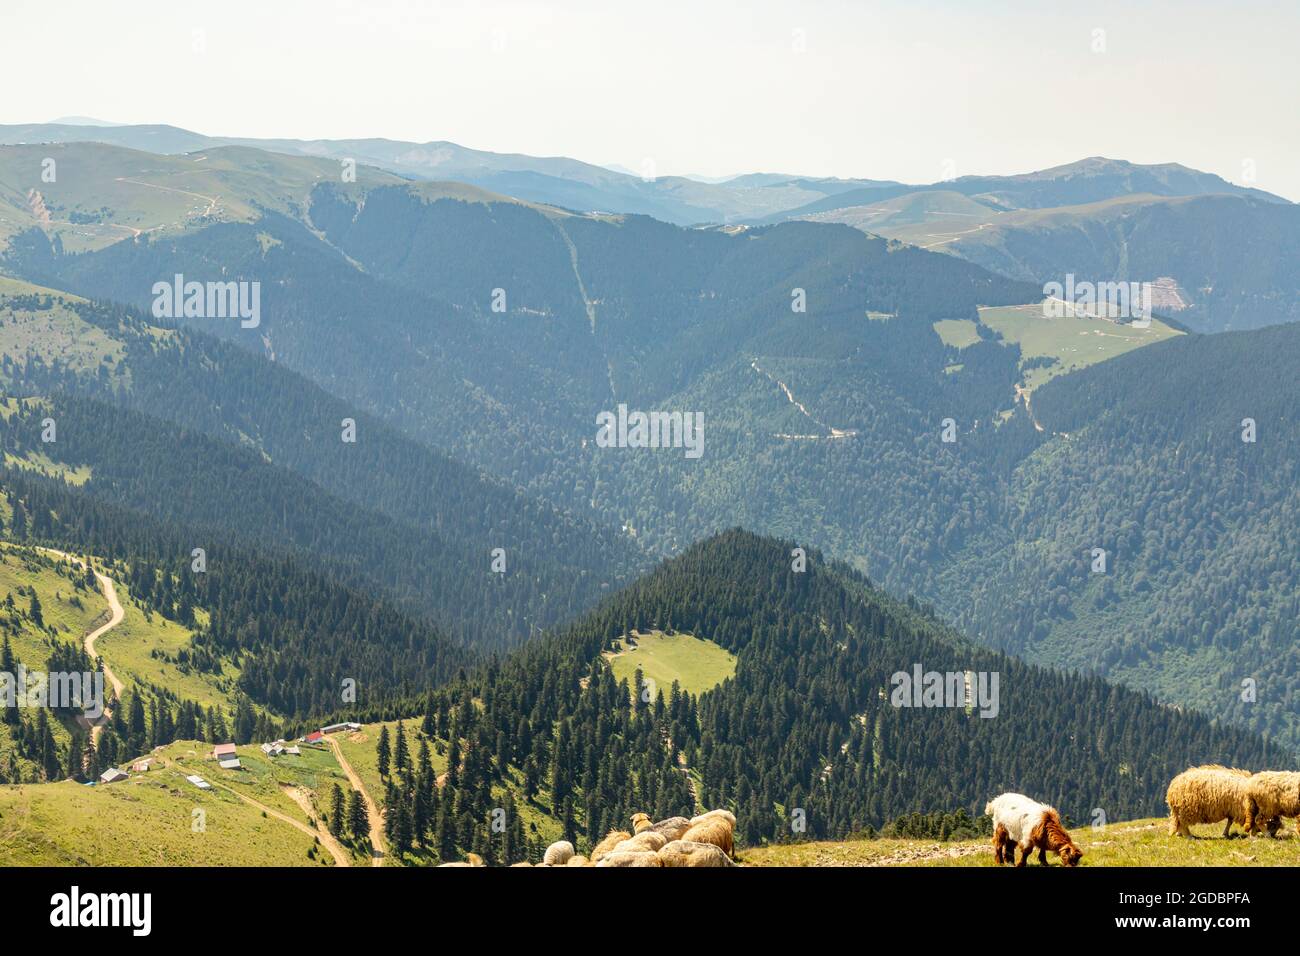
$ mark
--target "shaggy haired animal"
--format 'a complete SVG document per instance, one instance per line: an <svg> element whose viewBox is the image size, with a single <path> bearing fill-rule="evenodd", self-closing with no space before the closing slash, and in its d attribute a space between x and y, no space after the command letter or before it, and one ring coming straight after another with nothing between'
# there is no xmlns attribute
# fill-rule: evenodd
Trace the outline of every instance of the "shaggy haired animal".
<svg viewBox="0 0 1300 956"><path fill-rule="evenodd" d="M669 841L661 834L653 830L645 830L619 843L611 852L636 852L643 851L656 852Z"/></svg>
<svg viewBox="0 0 1300 956"><path fill-rule="evenodd" d="M1040 864L1047 865L1046 852L1056 852L1063 866L1074 867L1083 855L1062 825L1057 810L1021 794L1005 793L986 804L985 813L992 816L995 836L995 862L1000 864L1009 852L1014 859L1015 849L1020 849L1020 857L1014 866L1023 867L1033 850L1037 849ZM1000 829L1006 836L998 835Z"/></svg>
<svg viewBox="0 0 1300 956"><path fill-rule="evenodd" d="M558 841L548 846L544 854L543 863L550 866L564 866L575 853L573 845L568 841Z"/></svg>
<svg viewBox="0 0 1300 956"><path fill-rule="evenodd" d="M1300 817L1300 773L1283 771L1262 771L1250 777L1247 787L1250 800L1245 826L1246 832L1253 832L1258 828L1260 821L1265 821L1269 835L1273 836L1280 827L1282 817ZM1300 829L1300 820L1296 825Z"/></svg>
<svg viewBox="0 0 1300 956"><path fill-rule="evenodd" d="M631 838L632 834L619 830L612 830L593 847L589 858L594 862L598 862L601 858L614 850L620 843Z"/></svg>
<svg viewBox="0 0 1300 956"><path fill-rule="evenodd" d="M723 850L714 844L690 842L679 840L668 843L657 853L663 867L692 868L712 868L732 867L737 866Z"/></svg>
<svg viewBox="0 0 1300 956"><path fill-rule="evenodd" d="M576 855L568 859L565 865L567 867L582 867L591 866L594 864L588 858L581 855Z"/></svg>
<svg viewBox="0 0 1300 956"><path fill-rule="evenodd" d="M724 809L715 809L694 817L689 821L692 826L711 820L719 818L726 820L730 827L734 830L737 823L736 817L731 811Z"/></svg>
<svg viewBox="0 0 1300 956"><path fill-rule="evenodd" d="M640 851L619 851L611 852L594 865L598 867L660 867L664 865L654 851L644 850Z"/></svg>
<svg viewBox="0 0 1300 956"><path fill-rule="evenodd" d="M639 834L645 830L652 828L653 824L650 817L644 813L636 813L631 818L634 833Z"/></svg>
<svg viewBox="0 0 1300 956"><path fill-rule="evenodd" d="M1167 790L1166 801L1170 809L1170 833L1179 836L1192 836L1189 827L1196 824L1215 823L1226 819L1224 837L1229 836L1234 821L1246 829L1248 819L1253 825L1255 815L1251 813L1250 772L1216 765L1205 765L1188 769L1174 777Z"/></svg>
<svg viewBox="0 0 1300 956"><path fill-rule="evenodd" d="M733 837L733 825L724 818L718 817L713 817L694 824L679 838L679 842L709 843L717 846L729 857L734 856Z"/></svg>
<svg viewBox="0 0 1300 956"><path fill-rule="evenodd" d="M654 824L652 830L664 836L668 843L677 840L691 827L691 820L677 815Z"/></svg>
<svg viewBox="0 0 1300 956"><path fill-rule="evenodd" d="M993 836L994 856L995 864L1015 863L1015 842L1010 837L1005 825L999 823L995 828Z"/></svg>

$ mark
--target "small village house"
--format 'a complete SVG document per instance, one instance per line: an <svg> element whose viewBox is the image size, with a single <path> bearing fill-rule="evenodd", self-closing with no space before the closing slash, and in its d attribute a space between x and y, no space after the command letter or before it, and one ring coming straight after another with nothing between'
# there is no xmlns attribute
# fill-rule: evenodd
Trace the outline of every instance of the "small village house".
<svg viewBox="0 0 1300 956"><path fill-rule="evenodd" d="M236 753L236 746L232 743L227 743L223 744L218 744L214 747L213 754L221 768L226 769L240 769L241 765L238 757Z"/></svg>

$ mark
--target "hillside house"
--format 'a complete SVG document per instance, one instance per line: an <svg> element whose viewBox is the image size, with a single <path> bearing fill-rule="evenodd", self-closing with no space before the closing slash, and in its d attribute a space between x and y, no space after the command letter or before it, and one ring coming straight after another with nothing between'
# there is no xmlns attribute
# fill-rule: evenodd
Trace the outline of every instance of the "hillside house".
<svg viewBox="0 0 1300 956"><path fill-rule="evenodd" d="M204 790L212 790L211 786L205 779L198 775L187 775L186 780L198 788Z"/></svg>
<svg viewBox="0 0 1300 956"><path fill-rule="evenodd" d="M109 784L127 779L130 775L126 772L118 768L110 768L101 774L99 779L101 783Z"/></svg>
<svg viewBox="0 0 1300 956"><path fill-rule="evenodd" d="M131 766L131 772L140 773L148 772L151 767L153 758L143 758L134 762Z"/></svg>
<svg viewBox="0 0 1300 956"><path fill-rule="evenodd" d="M300 742L312 745L321 745L324 741L324 733L318 730L309 734L304 737L300 738Z"/></svg>
<svg viewBox="0 0 1300 956"><path fill-rule="evenodd" d="M214 747L213 754L221 768L226 769L240 769L241 765L238 757L236 753L236 746L232 743L219 744Z"/></svg>

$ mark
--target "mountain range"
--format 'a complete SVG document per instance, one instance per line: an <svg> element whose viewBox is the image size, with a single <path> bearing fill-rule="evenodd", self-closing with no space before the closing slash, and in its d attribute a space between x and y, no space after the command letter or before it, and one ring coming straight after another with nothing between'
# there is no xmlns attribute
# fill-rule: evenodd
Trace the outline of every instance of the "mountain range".
<svg viewBox="0 0 1300 956"><path fill-rule="evenodd" d="M216 140L175 127L2 127L0 169L1 519L20 588L6 631L24 656L81 653L27 607L49 573L33 547L86 555L129 594L128 629L101 654L150 718L103 733L96 768L176 739L255 741L337 719L415 722L448 778L385 781L390 836L415 863L475 849L507 860L525 851L520 837L502 847L485 821L505 793L562 832L590 840L641 807L667 816L703 804L735 807L746 843L782 840L797 807L818 837L844 837L918 809L977 813L991 791L1051 792L1074 818L1157 814L1168 778L1190 762L1290 765L1299 745L1297 396L1286 383L1300 358L1294 205L1189 169L1094 160L1026 176L970 177L932 186L743 175L719 184L636 178L574 161L479 153L448 144ZM79 776L89 742L67 713L41 731L26 717L0 741L7 780ZM1075 271L1096 281L1168 279L1151 321L1051 310L1043 283ZM999 676L999 715L886 705L892 675L922 669ZM630 410L701 417L703 454L602 440L597 423ZM172 308L175 281L257 291L255 316ZM67 603L61 584L40 603Z"/></svg>

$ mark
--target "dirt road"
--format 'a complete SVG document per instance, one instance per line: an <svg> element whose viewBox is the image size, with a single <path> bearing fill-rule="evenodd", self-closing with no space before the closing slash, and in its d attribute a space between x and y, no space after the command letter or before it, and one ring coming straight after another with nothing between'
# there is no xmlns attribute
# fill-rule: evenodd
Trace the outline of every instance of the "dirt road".
<svg viewBox="0 0 1300 956"><path fill-rule="evenodd" d="M96 656L95 641L124 620L124 611L118 599L113 581L108 576L96 571L95 576L110 607L110 618L106 623L86 634L83 642L85 651L93 661ZM103 665L105 676L113 690L113 695L120 700L124 690L124 684L114 673L105 661ZM55 549L39 548L42 552L66 559L84 568L86 564L84 559ZM102 732L102 723L94 726L91 731L91 743L97 745ZM112 710L105 705L104 712L105 717L111 716Z"/></svg>
<svg viewBox="0 0 1300 956"><path fill-rule="evenodd" d="M360 778L344 756L337 740L331 737L326 737L335 754L336 759L355 790L361 794L367 810L372 850L372 866L383 866L385 851L383 818Z"/></svg>

